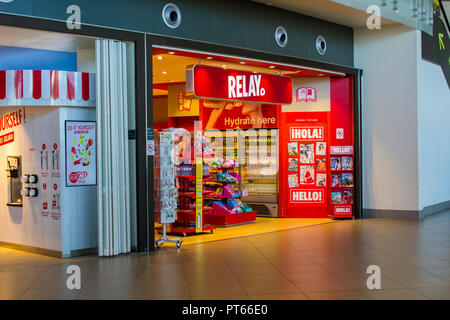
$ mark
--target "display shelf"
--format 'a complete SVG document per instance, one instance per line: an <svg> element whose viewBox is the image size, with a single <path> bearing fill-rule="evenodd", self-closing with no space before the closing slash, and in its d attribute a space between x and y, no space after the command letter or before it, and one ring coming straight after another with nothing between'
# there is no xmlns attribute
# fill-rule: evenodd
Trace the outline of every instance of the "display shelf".
<svg viewBox="0 0 450 320"><path fill-rule="evenodd" d="M183 210L177 210L178 213L193 214L195 214L195 209L187 209ZM203 212L209 212L213 211L213 208L209 207L203 207Z"/></svg>
<svg viewBox="0 0 450 320"><path fill-rule="evenodd" d="M186 237L191 234L198 234L196 230L195 225L196 224L192 223L188 225L182 225L172 224L169 231L166 233L176 235L181 235L184 237ZM215 229L215 226L209 225L203 225L202 229L203 233L204 233L208 232L213 233ZM162 231L162 227L157 227L155 228L160 234Z"/></svg>
<svg viewBox="0 0 450 320"><path fill-rule="evenodd" d="M340 188L345 188L343 189L347 188L350 189L355 187L353 186L331 186L331 188L337 188L335 189Z"/></svg>
<svg viewBox="0 0 450 320"><path fill-rule="evenodd" d="M253 210L254 211L234 214L218 214L210 213L204 214L203 218L205 223L211 225L219 227L230 227L243 224L253 223L256 219L257 211ZM189 214L190 221L195 221L195 214Z"/></svg>
<svg viewBox="0 0 450 320"><path fill-rule="evenodd" d="M181 178L192 179L196 179L196 176L192 175L187 176L183 176L177 175L176 178ZM205 174L207 175L203 175L203 177L210 177L214 175L212 174Z"/></svg>
<svg viewBox="0 0 450 320"><path fill-rule="evenodd" d="M195 198L196 196L195 192L181 192L180 191L179 196L183 196L188 197ZM204 196L206 194L212 193L212 191L203 191Z"/></svg>
<svg viewBox="0 0 450 320"><path fill-rule="evenodd" d="M209 199L214 199L218 200L223 199L238 199L242 196L240 195L239 195L235 197L227 197L221 196L217 197L211 196L205 196L202 198L206 199L211 200Z"/></svg>

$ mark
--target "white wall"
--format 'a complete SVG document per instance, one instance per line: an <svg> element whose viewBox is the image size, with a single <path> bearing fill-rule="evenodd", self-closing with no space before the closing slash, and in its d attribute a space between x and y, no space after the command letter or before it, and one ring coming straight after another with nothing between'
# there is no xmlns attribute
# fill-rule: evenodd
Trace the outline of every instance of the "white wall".
<svg viewBox="0 0 450 320"><path fill-rule="evenodd" d="M78 50L77 51L77 71L80 72L96 73L96 64L95 49L80 49Z"/></svg>
<svg viewBox="0 0 450 320"><path fill-rule="evenodd" d="M354 35L355 67L363 69L363 121L362 125L363 137L363 194L364 208L371 209L398 210L418 210L418 154L417 75L418 35L417 31L401 25L383 26L381 30L355 29Z"/></svg>
<svg viewBox="0 0 450 320"><path fill-rule="evenodd" d="M52 170L52 153L53 143L59 143L59 116L58 109L54 107L0 107L0 117L17 110L25 110L25 119L21 125L0 132L1 135L10 132L14 132L14 142L0 146L0 241L52 250L61 251L61 223L59 210L53 211L51 206L52 195L60 191L53 191L53 185L60 186L59 170ZM7 166L6 162L7 156L22 156L22 174L37 174L39 180L35 186L39 191L39 197L23 197L23 207L7 207L7 181L6 172ZM49 164L48 171L45 165L41 170L41 152L44 143L48 152ZM48 206L46 210L43 209L43 202L47 202ZM47 189L42 189L45 182Z"/></svg>
<svg viewBox="0 0 450 320"><path fill-rule="evenodd" d="M450 200L450 91L442 70L440 66L434 64L421 59L420 55L418 60L419 102L419 205L420 209L432 205L448 201Z"/></svg>
<svg viewBox="0 0 450 320"><path fill-rule="evenodd" d="M63 252L97 247L97 198L96 186L66 188L65 183L65 120L95 120L95 108L49 107L0 107L0 117L18 110L27 115L22 124L7 130L0 130L0 135L14 131L14 142L0 146L0 241ZM39 193L38 197L23 197L23 207L7 207L7 191L6 162L7 156L22 156L22 174L37 174L39 181L33 186L38 189ZM54 209L52 205L53 195L60 194L61 208ZM41 151L48 154L48 170L45 164L41 168ZM57 166L52 153L55 143L59 152L59 166ZM43 203L47 203L48 207L44 209ZM44 152L43 144L47 146Z"/></svg>

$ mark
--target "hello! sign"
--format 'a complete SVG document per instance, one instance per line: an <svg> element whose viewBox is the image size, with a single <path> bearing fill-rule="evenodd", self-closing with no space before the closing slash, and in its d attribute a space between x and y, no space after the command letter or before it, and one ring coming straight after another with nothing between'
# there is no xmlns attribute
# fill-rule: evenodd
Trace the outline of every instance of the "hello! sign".
<svg viewBox="0 0 450 320"><path fill-rule="evenodd" d="M226 100L261 103L266 104L292 104L292 80L290 77L271 74L257 73L241 70L228 69L204 65L194 65L187 68L186 73L186 95L200 99L207 100Z"/></svg>
<svg viewBox="0 0 450 320"><path fill-rule="evenodd" d="M321 204L325 203L325 201L324 190L320 189L307 189L303 190L297 189L292 189L294 190L290 190L290 200L291 204Z"/></svg>

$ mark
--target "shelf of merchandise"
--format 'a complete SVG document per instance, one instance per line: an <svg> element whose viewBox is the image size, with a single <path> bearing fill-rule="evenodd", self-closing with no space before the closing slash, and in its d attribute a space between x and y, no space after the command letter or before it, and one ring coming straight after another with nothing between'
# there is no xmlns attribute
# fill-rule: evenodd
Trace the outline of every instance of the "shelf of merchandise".
<svg viewBox="0 0 450 320"><path fill-rule="evenodd" d="M228 227L245 224L252 223L256 220L256 211L252 210L254 211L249 212L245 212L233 214L223 214L215 213L212 211L204 214L203 217L205 223L216 226L224 227ZM238 199L242 198L239 190L239 195L235 197L211 197L205 196L203 200L219 200ZM211 168L215 172L234 172L239 170L238 166L231 168ZM240 184L240 180L236 181L222 182L217 180L212 183L223 186ZM190 220L192 221L195 219L195 215L191 215Z"/></svg>
<svg viewBox="0 0 450 320"><path fill-rule="evenodd" d="M353 218L353 212L348 214L342 214L336 215L334 212L335 208L351 206L353 211L354 200L348 201L344 201L344 191L351 191L353 198L354 194L354 184L350 185L342 185L342 174L349 173L353 174L354 170L353 168L347 168L345 169L341 167L341 169L330 169L331 175L336 174L341 176L341 186L330 186L331 193L336 192L341 192L341 203L335 203L331 202L332 208L332 212L331 217L334 219L342 219ZM336 157L341 158L346 156L349 157L353 157L353 155L330 155L330 157Z"/></svg>

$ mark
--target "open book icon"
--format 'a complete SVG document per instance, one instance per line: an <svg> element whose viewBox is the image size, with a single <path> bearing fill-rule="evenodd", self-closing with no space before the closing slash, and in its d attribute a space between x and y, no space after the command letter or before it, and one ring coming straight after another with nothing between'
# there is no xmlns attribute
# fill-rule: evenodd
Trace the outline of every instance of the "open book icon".
<svg viewBox="0 0 450 320"><path fill-rule="evenodd" d="M297 89L296 94L296 101L299 102L303 101L308 102L310 101L317 102L317 91L315 88L309 87L301 87Z"/></svg>

